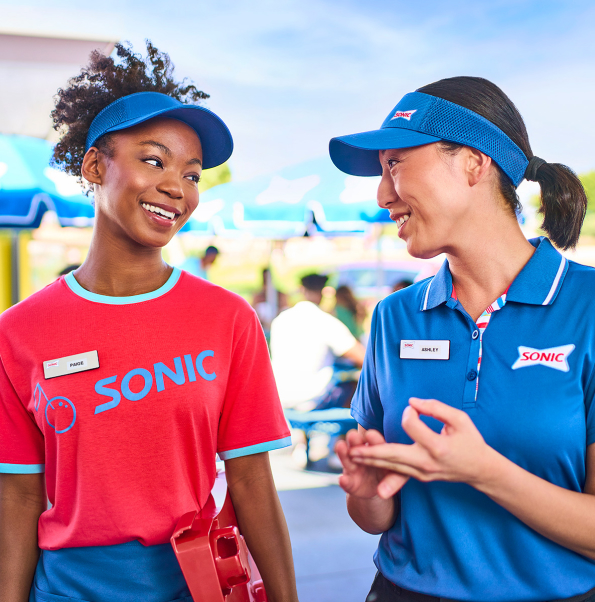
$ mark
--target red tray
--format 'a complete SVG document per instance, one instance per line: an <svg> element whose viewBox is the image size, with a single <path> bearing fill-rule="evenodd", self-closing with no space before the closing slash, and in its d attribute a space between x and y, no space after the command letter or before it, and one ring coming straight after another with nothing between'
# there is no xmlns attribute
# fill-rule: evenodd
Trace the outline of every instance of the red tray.
<svg viewBox="0 0 595 602"><path fill-rule="evenodd" d="M242 536L239 531L237 520L231 499L227 491L222 508L217 508L213 495L200 512L193 511L185 514L179 520L171 539L171 543L185 578L194 602L267 602L267 597L261 577ZM219 472L212 492L226 490L225 472Z"/></svg>

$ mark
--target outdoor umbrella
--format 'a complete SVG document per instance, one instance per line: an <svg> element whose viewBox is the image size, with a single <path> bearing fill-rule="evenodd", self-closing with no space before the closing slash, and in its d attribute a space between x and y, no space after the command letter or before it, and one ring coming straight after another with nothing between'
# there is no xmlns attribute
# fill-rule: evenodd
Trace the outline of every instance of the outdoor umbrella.
<svg viewBox="0 0 595 602"><path fill-rule="evenodd" d="M76 179L50 166L53 145L44 140L25 136L9 135L0 135L0 229L10 229L12 233L11 250L11 278L12 302L16 303L19 297L18 266L18 231L25 228L31 229L39 227L44 213L48 210L54 210L61 226L90 226L93 222L94 211L91 202L84 194Z"/></svg>
<svg viewBox="0 0 595 602"><path fill-rule="evenodd" d="M201 197L199 207L190 220L186 229L190 231L221 234L245 231L256 235L280 240L316 231L327 234L345 234L365 231L370 223L389 221L388 211L379 209L375 202L379 178L360 178L347 175L337 169L329 158L321 158L285 168L276 173L241 182L233 182L217 186L205 192Z"/></svg>
<svg viewBox="0 0 595 602"><path fill-rule="evenodd" d="M90 201L83 193L75 178L49 166L52 153L52 145L44 140L25 136L7 135L0 135L0 228L38 228L43 215L48 209L55 211L62 226L92 226L94 212Z"/></svg>

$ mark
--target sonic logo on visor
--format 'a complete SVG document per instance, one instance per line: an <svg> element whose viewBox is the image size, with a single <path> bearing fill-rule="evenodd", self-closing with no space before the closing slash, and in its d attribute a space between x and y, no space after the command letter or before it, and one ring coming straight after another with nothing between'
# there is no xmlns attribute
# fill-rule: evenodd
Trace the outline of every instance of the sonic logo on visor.
<svg viewBox="0 0 595 602"><path fill-rule="evenodd" d="M395 115L391 118L391 120L399 118L402 118L410 122L412 114L413 115L417 110L410 110L408 111L396 111Z"/></svg>
<svg viewBox="0 0 595 602"><path fill-rule="evenodd" d="M515 370L521 368L540 365L564 372L569 372L569 367L567 359L575 348L575 345L570 344L541 350L522 346L518 346L519 357L513 365L511 369Z"/></svg>

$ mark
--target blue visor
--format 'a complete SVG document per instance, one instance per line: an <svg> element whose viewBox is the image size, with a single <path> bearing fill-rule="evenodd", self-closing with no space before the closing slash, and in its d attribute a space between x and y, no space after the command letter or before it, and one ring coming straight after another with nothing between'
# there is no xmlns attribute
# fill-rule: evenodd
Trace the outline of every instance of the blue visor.
<svg viewBox="0 0 595 602"><path fill-rule="evenodd" d="M419 92L406 94L391 112L378 130L333 138L328 146L332 162L343 172L358 176L375 176L383 174L378 155L379 150L407 148L419 146L443 140L457 143L477 149L493 159L508 176L516 187L522 181L529 161L521 149L501 130L485 118L474 112L449 101Z"/></svg>
<svg viewBox="0 0 595 602"><path fill-rule="evenodd" d="M107 133L126 129L156 117L163 116L176 119L185 123L195 130L201 142L203 151L203 169L215 167L223 163L231 156L233 149L233 141L230 131L222 120L216 115L202 106L185 104L172 97L156 92L141 92L122 97L106 107L95 117L89 129L86 144L86 150L93 146L100 137Z"/></svg>

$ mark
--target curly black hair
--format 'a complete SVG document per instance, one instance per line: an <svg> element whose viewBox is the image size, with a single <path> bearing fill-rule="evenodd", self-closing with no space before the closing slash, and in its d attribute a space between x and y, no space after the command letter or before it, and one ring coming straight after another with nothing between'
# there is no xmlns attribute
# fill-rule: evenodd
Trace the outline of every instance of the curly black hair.
<svg viewBox="0 0 595 602"><path fill-rule="evenodd" d="M173 76L174 67L168 55L158 50L151 42L146 40L147 57L145 58L133 52L131 45L116 44L118 61L97 51L91 52L89 64L81 70L80 74L70 79L67 88L58 90L55 99L55 108L51 114L54 129L61 134L61 139L55 147L52 162L56 166L79 179L82 184L81 168L84 156L88 130L93 120L101 110L119 98L135 93L150 91L164 93L186 104L197 104L201 100L209 98L208 94L199 90L185 79L180 82L174 81ZM110 142L110 134L105 134L94 145L109 155L112 149Z"/></svg>

